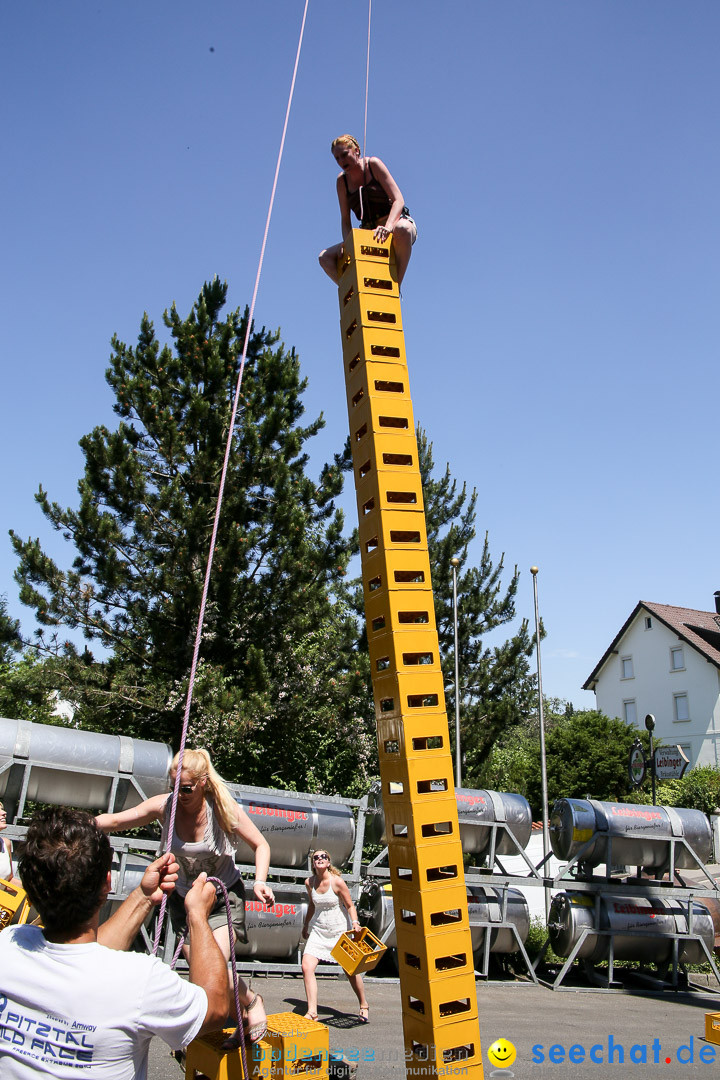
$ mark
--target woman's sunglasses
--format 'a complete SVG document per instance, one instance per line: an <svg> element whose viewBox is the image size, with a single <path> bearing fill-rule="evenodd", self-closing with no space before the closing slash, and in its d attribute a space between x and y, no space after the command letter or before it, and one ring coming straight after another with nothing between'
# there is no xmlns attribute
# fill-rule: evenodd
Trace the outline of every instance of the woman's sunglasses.
<svg viewBox="0 0 720 1080"><path fill-rule="evenodd" d="M329 856L325 853L315 853L312 858L312 861L327 860L329 861Z"/></svg>

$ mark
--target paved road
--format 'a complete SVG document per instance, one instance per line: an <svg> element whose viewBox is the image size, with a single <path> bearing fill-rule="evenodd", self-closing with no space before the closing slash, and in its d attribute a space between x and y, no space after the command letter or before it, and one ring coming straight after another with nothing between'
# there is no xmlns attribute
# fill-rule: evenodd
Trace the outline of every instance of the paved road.
<svg viewBox="0 0 720 1080"><path fill-rule="evenodd" d="M707 993L652 995L618 993L558 992L524 983L478 984L478 999L485 1077L543 1080L645 1080L717 1077L720 1064L720 1048L704 1042L704 1019L706 1011L720 1011L720 997ZM320 1019L329 1025L330 1046L359 1061L357 1080L404 1080L404 1068L399 983L367 980L372 1022L363 1026L356 1020L356 1001L347 981L324 979L320 981ZM303 979L255 979L253 987L264 995L268 1012L304 1011ZM151 1051L150 1080L182 1080L182 1072L159 1040L155 1040ZM510 1040L518 1051L512 1071L494 1070L487 1060L487 1048L500 1036ZM702 1061L701 1054L715 1056L714 1064ZM572 1046L575 1062L567 1060Z"/></svg>

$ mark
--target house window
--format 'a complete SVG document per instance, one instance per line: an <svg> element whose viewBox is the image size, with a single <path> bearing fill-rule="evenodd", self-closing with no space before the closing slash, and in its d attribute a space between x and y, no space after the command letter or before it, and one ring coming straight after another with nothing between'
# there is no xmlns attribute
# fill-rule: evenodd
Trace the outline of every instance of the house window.
<svg viewBox="0 0 720 1080"><path fill-rule="evenodd" d="M624 719L627 724L631 726L637 726L637 710L636 701L634 700L627 700L623 702Z"/></svg>
<svg viewBox="0 0 720 1080"><path fill-rule="evenodd" d="M684 670L685 667L683 650L682 646L670 648L671 666L671 671Z"/></svg>
<svg viewBox="0 0 720 1080"><path fill-rule="evenodd" d="M630 679L634 678L633 662L631 656L626 656L621 659L621 679Z"/></svg>
<svg viewBox="0 0 720 1080"><path fill-rule="evenodd" d="M649 617L645 617L644 623L645 625L645 630L650 630L652 627L652 621L651 617L647 616Z"/></svg>
<svg viewBox="0 0 720 1080"><path fill-rule="evenodd" d="M673 694L674 708L674 718L676 722L690 721L689 711L688 698L686 693Z"/></svg>

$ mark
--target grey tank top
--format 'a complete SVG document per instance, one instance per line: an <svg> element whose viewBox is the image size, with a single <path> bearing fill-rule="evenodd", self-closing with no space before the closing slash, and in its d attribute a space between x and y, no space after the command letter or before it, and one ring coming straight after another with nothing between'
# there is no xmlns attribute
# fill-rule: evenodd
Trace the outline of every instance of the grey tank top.
<svg viewBox="0 0 720 1080"><path fill-rule="evenodd" d="M213 803L206 798L206 823L203 838L198 842L188 842L181 839L175 829L170 848L178 861L180 868L176 889L179 896L185 897L196 877L202 872L219 879L228 887L235 884L241 875L235 864L234 857L235 850L230 838L215 817ZM162 850L167 850L170 814L170 796L165 805L161 840Z"/></svg>

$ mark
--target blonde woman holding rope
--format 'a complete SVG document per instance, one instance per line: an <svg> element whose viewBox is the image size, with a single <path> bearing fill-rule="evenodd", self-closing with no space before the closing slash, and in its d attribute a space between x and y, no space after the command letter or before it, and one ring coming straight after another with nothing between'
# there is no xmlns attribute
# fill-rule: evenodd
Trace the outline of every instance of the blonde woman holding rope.
<svg viewBox="0 0 720 1080"><path fill-rule="evenodd" d="M398 282L401 286L410 259L412 247L417 237L417 227L406 206L399 188L384 162L375 157L364 157L354 136L344 134L335 139L331 146L332 153L341 170L336 183L341 216L343 242L352 229L351 211L355 214L364 229L373 229L376 241L383 242L393 235ZM325 249L319 256L320 266L336 284L338 283L337 262L343 252L343 243Z"/></svg>
<svg viewBox="0 0 720 1080"><path fill-rule="evenodd" d="M270 854L269 844L245 812L234 800L229 790L212 765L209 755L205 749L187 750L183 754L173 838L168 839L171 795L157 795L131 809L117 813L99 815L95 821L104 832L137 827L156 821L162 822L162 851L171 850L180 867L176 889L169 896L168 911L173 929L178 933L185 931L184 898L198 875L203 872L222 881L228 891L235 939L230 943L224 897L221 892L208 920L218 944L227 962L236 940L247 942L245 926L244 887L234 860L234 844L239 837L254 850L256 875L252 891L258 900L269 905L274 905L274 894L267 882ZM267 1022L262 996L253 994L242 979L238 979L240 1001L244 1008L244 1021L250 1042L256 1042L266 1034ZM174 788L176 782L178 758L177 754L172 762L170 776ZM189 946L183 945L184 956L189 957Z"/></svg>

